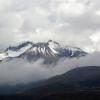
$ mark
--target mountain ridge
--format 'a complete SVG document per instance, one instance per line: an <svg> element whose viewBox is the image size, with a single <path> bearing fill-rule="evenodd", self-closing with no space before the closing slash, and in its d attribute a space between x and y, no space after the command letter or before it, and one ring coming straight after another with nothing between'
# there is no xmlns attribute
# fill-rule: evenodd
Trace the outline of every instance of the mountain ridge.
<svg viewBox="0 0 100 100"><path fill-rule="evenodd" d="M49 79L43 82L43 83L36 87L34 87L28 90L24 91L25 94L41 95L55 94L59 93L57 94L62 93L70 93L84 91L96 91L96 90L100 91L100 66L89 66L85 67L75 68L63 74L52 77Z"/></svg>
<svg viewBox="0 0 100 100"><path fill-rule="evenodd" d="M39 58L43 58L44 59L44 63L46 64L50 64L50 63L58 61L59 59L63 57L69 58L73 58L77 57L75 58L81 57L87 55L87 53L81 49L76 47L67 46L63 46L56 42L51 40L47 41L49 42L41 42L37 43L29 42L30 41L26 42L25 42L17 46L11 46L7 48L4 52L0 53L0 61L2 61L6 59L7 60L13 58L22 58L26 59L30 61L34 60L35 61L39 59Z"/></svg>

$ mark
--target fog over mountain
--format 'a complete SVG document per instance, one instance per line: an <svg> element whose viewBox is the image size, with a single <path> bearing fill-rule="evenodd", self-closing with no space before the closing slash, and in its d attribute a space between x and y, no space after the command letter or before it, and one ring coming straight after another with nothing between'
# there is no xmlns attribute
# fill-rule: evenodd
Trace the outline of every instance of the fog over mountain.
<svg viewBox="0 0 100 100"><path fill-rule="evenodd" d="M43 59L40 59L35 62L31 63L29 63L23 60L15 59L5 63L6 62L0 63L0 84L10 84L12 85L22 83L26 83L33 82L39 80L48 78L52 76L59 75L57 74L62 74L67 71L71 70L71 69L83 66L93 66L91 65L99 66L100 64L99 58L100 54L100 53L93 53L95 54L88 55L85 57L84 57L77 59L78 58L70 59L66 59L64 58L60 59L56 65L52 64L48 65L43 64Z"/></svg>

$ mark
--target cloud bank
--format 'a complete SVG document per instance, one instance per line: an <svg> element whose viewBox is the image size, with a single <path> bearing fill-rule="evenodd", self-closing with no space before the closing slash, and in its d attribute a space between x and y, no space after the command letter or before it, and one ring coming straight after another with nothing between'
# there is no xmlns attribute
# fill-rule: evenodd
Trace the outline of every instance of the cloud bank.
<svg viewBox="0 0 100 100"><path fill-rule="evenodd" d="M29 40L35 42L43 41L47 41L50 39L67 44L68 45L77 46L82 48L89 52L95 51L93 50L99 51L100 49L99 43L100 43L100 33L99 34L100 30L100 1L98 0L49 0L51 1L45 0L19 0L0 0L0 48L1 46L0 50L2 50L6 47L10 45L13 45L21 41L24 41Z"/></svg>
<svg viewBox="0 0 100 100"><path fill-rule="evenodd" d="M46 79L50 78L50 77L65 73L66 72L74 68L76 68L86 66L100 66L100 60L99 62L100 54L100 53L95 53L91 55L88 55L85 57L78 59L77 58L71 59L66 59L64 58L60 59L56 65L52 64L53 65L46 65L42 64L43 60L41 59L35 62L31 63L29 63L23 60L19 59L12 60L8 62L4 62L0 64L0 84L12 84L10 85L19 84L26 84L31 82L35 82L39 80Z"/></svg>

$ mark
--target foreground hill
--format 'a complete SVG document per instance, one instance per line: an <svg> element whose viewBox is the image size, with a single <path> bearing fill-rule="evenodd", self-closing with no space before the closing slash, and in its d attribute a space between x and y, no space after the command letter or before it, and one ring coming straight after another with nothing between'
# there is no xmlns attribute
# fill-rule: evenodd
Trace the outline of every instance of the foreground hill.
<svg viewBox="0 0 100 100"><path fill-rule="evenodd" d="M40 85L29 90L28 91L27 93L32 94L40 94L38 93L42 94L51 93L51 94L53 93L68 92L81 91L92 90L99 89L100 85L100 67L92 66L88 66L90 67L82 67L76 68L72 70L61 75L56 76L47 80L40 84L38 84Z"/></svg>
<svg viewBox="0 0 100 100"><path fill-rule="evenodd" d="M100 67L98 66L90 66L86 67L79 67L71 70L61 75L59 75L44 81L40 81L40 82L35 84L29 88L23 89L25 90L20 91L14 95L2 95L0 96L0 100L2 99L7 100L100 100Z"/></svg>
<svg viewBox="0 0 100 100"><path fill-rule="evenodd" d="M98 96L99 98L100 88L100 67L96 66L89 66L87 67L80 67L73 69L72 70L61 75L56 76L47 80L43 82L42 82L35 87L33 86L34 87L30 89L25 91L26 92L21 93L22 95L26 95L38 98L48 98L45 100L48 100L50 98L55 98L55 100L65 100L71 96L72 96L73 100L74 100L74 96L78 98L79 96L81 99L82 95L84 97L91 96L89 97L94 96L92 97ZM60 98L61 99L56 99L56 98ZM65 97L66 99L62 98ZM69 100L71 100L70 98ZM82 100L84 100L83 98Z"/></svg>

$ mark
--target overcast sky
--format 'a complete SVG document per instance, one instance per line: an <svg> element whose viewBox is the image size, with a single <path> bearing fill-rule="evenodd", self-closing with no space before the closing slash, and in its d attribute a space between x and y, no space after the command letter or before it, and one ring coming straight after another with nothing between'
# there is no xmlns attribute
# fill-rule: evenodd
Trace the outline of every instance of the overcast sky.
<svg viewBox="0 0 100 100"><path fill-rule="evenodd" d="M68 45L77 46L82 48L88 51L91 51L95 49L98 50L100 50L100 45L99 47L100 41L100 0L0 0L0 44L1 50L5 48L10 45L13 45L20 42L20 41L24 41L29 40L35 42L43 41L47 41L50 39L67 44Z"/></svg>
<svg viewBox="0 0 100 100"><path fill-rule="evenodd" d="M46 41L46 42L51 39L67 45L80 47L81 48L89 52L96 50L96 51L100 51L100 0L0 0L0 51L2 51L7 47L10 45L15 45L23 41L27 41L39 42ZM0 84L3 83L20 83L47 78L53 75L60 74L71 69L76 66L95 65L100 65L98 59L100 59L98 54L94 55L94 54L85 58L81 58L80 60L76 59L72 60L62 60L58 62L58 65L52 69L52 68L47 69L45 66L41 65L41 60L38 61L33 64L30 64L23 61L16 60L9 62L0 64Z"/></svg>

